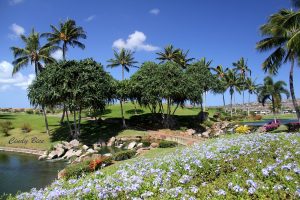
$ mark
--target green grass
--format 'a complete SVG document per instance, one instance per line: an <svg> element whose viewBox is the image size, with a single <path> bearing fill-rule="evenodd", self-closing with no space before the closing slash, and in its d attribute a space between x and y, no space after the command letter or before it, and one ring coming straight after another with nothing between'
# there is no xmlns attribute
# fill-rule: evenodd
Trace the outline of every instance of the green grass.
<svg viewBox="0 0 300 200"><path fill-rule="evenodd" d="M108 105L104 115L101 117L106 120L99 122L99 123L91 120L83 119L81 128L82 132L80 139L82 143L91 144L96 142L100 139L107 141L112 136L124 137L129 136L144 136L148 133L145 131L149 129L154 130L161 128L161 119L159 114L155 118L151 117L149 109L141 107L137 105L137 116L135 113L133 103L124 103L124 109L125 117L129 128L125 130L121 127L121 118L120 105L118 104ZM54 144L59 141L66 140L70 140L69 130L66 124L62 126L59 125L60 118L60 114L52 115L48 114L48 120L51 133L50 136L45 133L44 119L42 115L19 113L0 113L0 122L8 120L12 122L13 129L9 131L10 136L4 137L4 134L0 132L0 146L26 148L32 149L47 150ZM180 130L180 127L190 127L195 120L195 116L199 113L200 109L198 108L184 108L178 107L178 108L175 114L178 122L178 127L175 128ZM29 133L23 133L21 129L22 125L26 123L30 124L32 131ZM13 137L19 140L23 139L28 140L27 144L19 143L9 144L9 142ZM32 143L31 140L35 137L44 141L41 143ZM213 109L207 109L211 116L216 111Z"/></svg>
<svg viewBox="0 0 300 200"><path fill-rule="evenodd" d="M42 115L27 114L21 113L8 113L0 114L0 122L8 120L12 122L13 129L9 132L10 136L4 137L0 131L0 146L11 147L27 148L32 149L38 149L45 150L50 148L52 143L49 136L45 133L44 119ZM58 126L59 118L57 117L49 116L48 118L49 126L51 130L55 130ZM28 133L22 132L21 128L24 123L30 124L32 131ZM9 141L13 138L20 140L24 139L29 141L27 144L21 143L17 143L9 144ZM30 140L35 137L44 142L34 143Z"/></svg>

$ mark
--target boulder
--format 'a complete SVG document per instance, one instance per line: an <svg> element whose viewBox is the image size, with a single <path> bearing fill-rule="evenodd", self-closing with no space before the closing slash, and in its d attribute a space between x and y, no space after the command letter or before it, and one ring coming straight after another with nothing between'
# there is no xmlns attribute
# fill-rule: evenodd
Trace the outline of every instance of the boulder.
<svg viewBox="0 0 300 200"><path fill-rule="evenodd" d="M47 157L47 155L43 155L39 156L38 160L45 160Z"/></svg>
<svg viewBox="0 0 300 200"><path fill-rule="evenodd" d="M98 152L90 148L86 150L88 151L86 152L90 153L94 153Z"/></svg>
<svg viewBox="0 0 300 200"><path fill-rule="evenodd" d="M159 146L159 144L157 143L151 143L150 147L153 148L158 148Z"/></svg>
<svg viewBox="0 0 300 200"><path fill-rule="evenodd" d="M64 169L60 171L59 171L58 175L58 179L60 179L64 177L66 172L66 170Z"/></svg>
<svg viewBox="0 0 300 200"><path fill-rule="evenodd" d="M150 150L150 148L148 147L144 147L146 148L141 148L137 150L137 155L143 154L144 153Z"/></svg>
<svg viewBox="0 0 300 200"><path fill-rule="evenodd" d="M186 132L187 135L191 136L195 134L197 132L193 129L187 129Z"/></svg>
<svg viewBox="0 0 300 200"><path fill-rule="evenodd" d="M63 144L59 143L54 146L55 149L62 148L63 148Z"/></svg>
<svg viewBox="0 0 300 200"><path fill-rule="evenodd" d="M112 157L112 154L111 153L107 153L102 155L105 157Z"/></svg>
<svg viewBox="0 0 300 200"><path fill-rule="evenodd" d="M210 132L212 131L207 130L209 131L206 131L201 134L203 138L204 137L205 138L209 138Z"/></svg>
<svg viewBox="0 0 300 200"><path fill-rule="evenodd" d="M92 154L91 157L93 159L97 159L102 157L102 155L100 154Z"/></svg>
<svg viewBox="0 0 300 200"><path fill-rule="evenodd" d="M117 138L113 137L111 138L110 138L107 144L108 147L114 146L116 139Z"/></svg>
<svg viewBox="0 0 300 200"><path fill-rule="evenodd" d="M116 147L121 149L124 145L125 144L120 144L117 146Z"/></svg>
<svg viewBox="0 0 300 200"><path fill-rule="evenodd" d="M65 159L69 159L73 156L75 156L75 151L72 149L71 149L67 151L63 157Z"/></svg>
<svg viewBox="0 0 300 200"><path fill-rule="evenodd" d="M224 132L224 131L220 129L218 131L217 129L214 133L214 136L219 136L225 133Z"/></svg>
<svg viewBox="0 0 300 200"><path fill-rule="evenodd" d="M82 153L82 150L77 150L74 154L79 157Z"/></svg>
<svg viewBox="0 0 300 200"><path fill-rule="evenodd" d="M74 139L68 143L73 147L78 147L80 144L78 140Z"/></svg>
<svg viewBox="0 0 300 200"><path fill-rule="evenodd" d="M102 145L100 144L96 144L98 143L94 144L93 145L93 149L97 151L99 151L100 150Z"/></svg>
<svg viewBox="0 0 300 200"><path fill-rule="evenodd" d="M90 148L86 145L83 145L82 148L82 149L86 151Z"/></svg>
<svg viewBox="0 0 300 200"><path fill-rule="evenodd" d="M58 157L57 154L58 153L54 150L55 151L51 151L48 155L48 158L46 159L53 159Z"/></svg>
<svg viewBox="0 0 300 200"><path fill-rule="evenodd" d="M127 148L128 149L130 150L134 148L137 144L137 142L133 141L131 142L130 142Z"/></svg>
<svg viewBox="0 0 300 200"><path fill-rule="evenodd" d="M65 149L62 148L60 147L55 150L57 155L57 157L61 157L65 152Z"/></svg>
<svg viewBox="0 0 300 200"><path fill-rule="evenodd" d="M136 147L138 148L142 148L143 147L143 143L138 143Z"/></svg>

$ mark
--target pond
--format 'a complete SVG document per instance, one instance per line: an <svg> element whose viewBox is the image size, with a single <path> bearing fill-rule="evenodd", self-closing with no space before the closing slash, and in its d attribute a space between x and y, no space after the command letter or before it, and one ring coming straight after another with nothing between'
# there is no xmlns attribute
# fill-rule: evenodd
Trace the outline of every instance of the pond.
<svg viewBox="0 0 300 200"><path fill-rule="evenodd" d="M266 119L262 120L253 122L245 122L241 123L249 126L262 126L267 123L273 120L274 119ZM289 124L287 123L298 121L295 119L279 119L280 123L283 124Z"/></svg>
<svg viewBox="0 0 300 200"><path fill-rule="evenodd" d="M9 152L0 151L0 198L3 193L10 193L14 194L18 191L28 191L34 187L38 189L44 187L49 184L55 179L57 178L57 173L61 170L66 166L66 162L59 161L57 162L42 161L38 161L37 156L35 155L19 153Z"/></svg>

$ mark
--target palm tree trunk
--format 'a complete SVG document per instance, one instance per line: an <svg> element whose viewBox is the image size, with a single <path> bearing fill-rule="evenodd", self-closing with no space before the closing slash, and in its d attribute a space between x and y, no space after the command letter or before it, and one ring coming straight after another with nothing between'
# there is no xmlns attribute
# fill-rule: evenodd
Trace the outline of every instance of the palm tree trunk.
<svg viewBox="0 0 300 200"><path fill-rule="evenodd" d="M243 114L245 110L245 103L244 98L245 100L244 95L244 87L243 90L242 94L243 102Z"/></svg>
<svg viewBox="0 0 300 200"><path fill-rule="evenodd" d="M206 91L204 91L203 96L204 96L203 99L203 108L202 112L204 112L206 109Z"/></svg>
<svg viewBox="0 0 300 200"><path fill-rule="evenodd" d="M67 111L66 112L66 107L64 103L63 104L63 112L60 122L60 124L62 124L64 120L65 114ZM65 55L66 57L66 44L64 41L62 50L63 54L63 61L67 60L66 59Z"/></svg>
<svg viewBox="0 0 300 200"><path fill-rule="evenodd" d="M248 110L247 108L248 112L248 117L250 114L250 93L249 91L248 102Z"/></svg>
<svg viewBox="0 0 300 200"><path fill-rule="evenodd" d="M233 101L232 103L233 99L233 94L230 94L231 98L231 118L233 115Z"/></svg>
<svg viewBox="0 0 300 200"><path fill-rule="evenodd" d="M223 98L223 103L224 109L226 105L225 101L225 97L224 93L222 94Z"/></svg>
<svg viewBox="0 0 300 200"><path fill-rule="evenodd" d="M122 120L123 128L126 128L126 124L124 116L123 105L123 100L121 97L120 99L121 112ZM124 80L124 70L125 66L122 65L122 80Z"/></svg>
<svg viewBox="0 0 300 200"><path fill-rule="evenodd" d="M122 120L123 128L126 128L126 124L124 116L123 107L123 101L121 97L120 99L121 112Z"/></svg>
<svg viewBox="0 0 300 200"><path fill-rule="evenodd" d="M293 77L294 65L294 58L292 58L291 63L291 65L289 77L290 87L290 91L292 99L293 105L295 109L298 121L300 122L300 111L299 107L297 103L297 100L295 96L294 85Z"/></svg>
<svg viewBox="0 0 300 200"><path fill-rule="evenodd" d="M42 109L44 117L45 124L46 130L46 132L49 136L50 134L48 123L47 117L46 113L45 108L46 107L42 106Z"/></svg>
<svg viewBox="0 0 300 200"><path fill-rule="evenodd" d="M276 116L275 103L273 95L272 97L272 110L274 118L275 123L276 121Z"/></svg>

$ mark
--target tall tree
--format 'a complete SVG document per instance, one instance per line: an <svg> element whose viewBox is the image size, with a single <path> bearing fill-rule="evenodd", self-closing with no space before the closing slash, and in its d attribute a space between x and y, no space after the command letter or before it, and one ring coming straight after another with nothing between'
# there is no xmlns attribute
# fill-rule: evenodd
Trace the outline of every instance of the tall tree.
<svg viewBox="0 0 300 200"><path fill-rule="evenodd" d="M123 67L122 68L122 80L124 80L124 71L130 72L129 71L131 66L132 67L136 67L135 64L137 63L134 59L133 54L134 54L133 52L129 50L121 49L118 53L115 49L114 52L114 57L116 57L107 61L111 64L109 64L106 66L113 68L119 66ZM123 105L122 106L123 100L123 98L118 99L120 100L121 111L123 127L126 128L126 124L124 116Z"/></svg>
<svg viewBox="0 0 300 200"><path fill-rule="evenodd" d="M228 88L228 87L225 80L224 79L226 72L227 74L228 68L225 68L221 65L216 66L218 67L210 67L209 69L216 73L216 74L218 77L220 81L220 83L223 83L223 87L220 87L220 88L219 92L222 93L223 103L224 108L226 106L225 97L225 93Z"/></svg>
<svg viewBox="0 0 300 200"><path fill-rule="evenodd" d="M59 26L55 27L54 25L50 25L52 32L46 33L44 33L40 36L45 37L47 37L50 44L62 45L63 59L66 60L66 53L68 49L68 46L74 47L78 47L84 50L85 46L85 45L78 40L81 39L86 39L86 34L82 27L76 25L76 21L69 19L64 22L60 22Z"/></svg>
<svg viewBox="0 0 300 200"><path fill-rule="evenodd" d="M229 88L230 98L231 104L230 102L231 108L231 118L233 115L233 96L235 91L240 91L240 87L241 83L240 79L235 71L231 69L229 69L226 74L225 73L224 79L228 88Z"/></svg>
<svg viewBox="0 0 300 200"><path fill-rule="evenodd" d="M233 63L234 68L232 69L239 73L240 79L242 83L241 87L243 100L243 107L245 103L244 100L244 92L246 88L245 81L246 83L246 79L248 76L248 72L251 77L251 71L249 67L248 68L247 63L243 57L241 57L238 61Z"/></svg>
<svg viewBox="0 0 300 200"><path fill-rule="evenodd" d="M281 106L281 102L282 98L281 94L285 94L289 99L289 91L285 88L286 84L284 81L280 81L274 82L272 78L269 76L268 76L264 79L264 83L262 86L258 87L258 101L263 104L263 107L267 101L270 100L272 104L272 110L274 117L275 121L276 119L276 109L277 109Z"/></svg>
<svg viewBox="0 0 300 200"><path fill-rule="evenodd" d="M178 54L179 54L181 50L177 48L173 48L175 47L173 45L169 45L165 47L163 52L160 52L156 53L159 57L156 58L161 61L160 63L166 62L169 61L173 61L173 62L178 58Z"/></svg>
<svg viewBox="0 0 300 200"><path fill-rule="evenodd" d="M295 61L299 61L300 45L300 15L299 11L295 12L291 10L282 9L277 13L270 16L267 23L262 26L260 30L263 36L266 36L266 38L258 42L256 47L259 51L263 52L275 49L271 54L264 62L262 65L265 71L275 75L277 74L280 67L285 63L289 61L291 63L289 77L289 81L290 91L294 108L296 112L298 120L300 121L300 111L295 94L294 87L294 69Z"/></svg>
<svg viewBox="0 0 300 200"><path fill-rule="evenodd" d="M59 26L55 27L54 25L50 25L52 32L44 33L40 36L45 37L49 38L48 39L49 44L63 45L62 46L63 59L65 62L66 58L66 53L68 49L68 46L74 47L78 47L84 50L85 46L85 45L78 40L81 39L86 39L86 34L82 27L76 25L76 21L69 19L64 22L60 22ZM65 114L69 115L65 105L63 105L63 113L60 122L62 124L64 120Z"/></svg>
<svg viewBox="0 0 300 200"><path fill-rule="evenodd" d="M249 77L248 77L245 82L246 86L247 91L248 90L249 97L248 95L248 107L247 112L249 117L250 113L250 98L252 94L256 94L257 93L257 89L259 85L258 86L255 82L255 80L253 80Z"/></svg>
<svg viewBox="0 0 300 200"><path fill-rule="evenodd" d="M40 35L32 29L32 31L27 38L24 34L20 36L22 40L25 44L25 48L15 47L11 47L11 49L15 58L13 62L14 67L13 70L13 74L17 73L19 71L24 67L29 65L29 63L34 66L36 76L44 69L43 64L47 64L52 63L57 61L51 56L52 52L58 49L58 47L50 44L48 44L41 46L40 43ZM47 118L44 105L39 105L43 107L42 108L44 116L46 129L47 134L50 134L50 131L49 131Z"/></svg>
<svg viewBox="0 0 300 200"><path fill-rule="evenodd" d="M174 62L178 63L183 69L185 69L189 66L192 64L189 62L191 62L195 59L193 58L188 58L188 55L189 51L184 52L183 50L180 50L177 54L174 59Z"/></svg>

